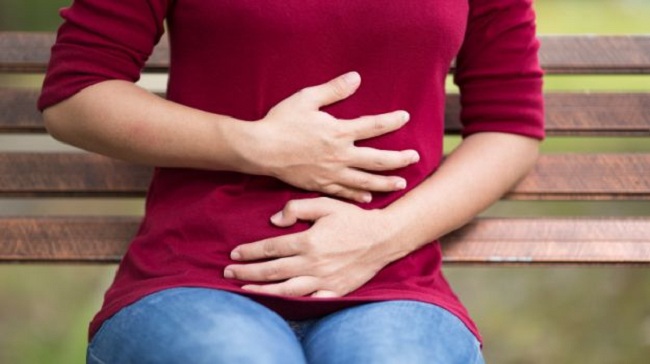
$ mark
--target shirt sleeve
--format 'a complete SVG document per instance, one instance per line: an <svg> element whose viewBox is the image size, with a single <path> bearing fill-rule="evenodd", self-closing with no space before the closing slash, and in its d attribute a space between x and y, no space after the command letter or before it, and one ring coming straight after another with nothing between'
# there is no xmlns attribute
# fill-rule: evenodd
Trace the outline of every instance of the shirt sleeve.
<svg viewBox="0 0 650 364"><path fill-rule="evenodd" d="M462 135L466 136L479 132L487 131L513 133L540 139L544 137L544 112L542 88L542 73L538 58L539 42L536 36L535 14L532 5L532 0L469 0L470 9L465 39L456 60L455 83L460 87Z"/></svg>
<svg viewBox="0 0 650 364"><path fill-rule="evenodd" d="M56 41L51 51L51 57L37 107L42 110L72 96L88 86L107 80L117 79L135 82L139 79L141 70L164 32L164 20L170 0L75 0L71 7L62 9L60 14L64 21L58 31Z"/></svg>

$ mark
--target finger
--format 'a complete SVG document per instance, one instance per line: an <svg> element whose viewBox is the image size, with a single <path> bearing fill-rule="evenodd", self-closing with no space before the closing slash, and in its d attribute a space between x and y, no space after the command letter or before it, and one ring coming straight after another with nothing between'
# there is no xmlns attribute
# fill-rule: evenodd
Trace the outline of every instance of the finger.
<svg viewBox="0 0 650 364"><path fill-rule="evenodd" d="M410 115L405 111L402 110L384 114L365 116L355 119L349 120L341 124L348 128L349 128L349 133L354 136L354 140L359 140L366 139L382 135L401 128L410 119Z"/></svg>
<svg viewBox="0 0 650 364"><path fill-rule="evenodd" d="M276 225L282 227L290 226L294 224L299 220L313 221L317 220L334 212L341 207L342 202L326 197L317 198L294 200L287 202L282 210L271 217L271 221Z"/></svg>
<svg viewBox="0 0 650 364"><path fill-rule="evenodd" d="M308 269L300 258L293 257L270 260L266 262L241 265L229 265L224 270L224 277L230 279L235 279L254 282L273 282L280 281L295 277L305 273Z"/></svg>
<svg viewBox="0 0 650 364"><path fill-rule="evenodd" d="M240 245L233 250L230 256L232 260L239 261L251 261L264 259L288 257L298 254L300 251L300 240L303 233L297 233L261 240L256 242Z"/></svg>
<svg viewBox="0 0 650 364"><path fill-rule="evenodd" d="M384 192L389 192L399 190L406 188L407 182L404 178L396 176L389 176L377 175L354 169L348 169L341 174L339 182L340 183L350 188L367 191Z"/></svg>
<svg viewBox="0 0 650 364"><path fill-rule="evenodd" d="M311 297L318 298L336 298L341 297L340 295L332 291L324 290L319 290L312 294Z"/></svg>
<svg viewBox="0 0 650 364"><path fill-rule="evenodd" d="M381 171L392 170L405 167L419 161L420 157L418 152L414 150L394 151L389 151L366 147L353 148L355 149L351 158L352 163L352 167L373 171Z"/></svg>
<svg viewBox="0 0 650 364"><path fill-rule="evenodd" d="M262 293L286 296L306 296L318 290L318 278L307 276L300 276L288 280L284 282L264 285L246 285L242 287L243 289L255 292Z"/></svg>
<svg viewBox="0 0 650 364"><path fill-rule="evenodd" d="M325 186L321 192L323 192L331 196L335 196L344 199L354 201L361 203L368 203L372 201L372 194L369 192L355 189L351 188L338 184L332 184Z"/></svg>
<svg viewBox="0 0 650 364"><path fill-rule="evenodd" d="M360 75L356 72L350 72L333 79L323 84L305 88L295 95L301 99L301 101L307 102L310 106L317 109L344 99L352 95L359 87L361 80Z"/></svg>

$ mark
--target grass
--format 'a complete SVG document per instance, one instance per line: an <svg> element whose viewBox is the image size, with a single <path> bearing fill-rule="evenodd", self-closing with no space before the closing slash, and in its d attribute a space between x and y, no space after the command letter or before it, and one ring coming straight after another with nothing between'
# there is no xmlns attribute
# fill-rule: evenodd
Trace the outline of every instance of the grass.
<svg viewBox="0 0 650 364"><path fill-rule="evenodd" d="M623 266L592 267L500 267L450 266L446 268L447 276L481 328L486 341L485 352L488 363L645 363L650 354L650 269ZM87 324L100 305L103 293L112 279L115 266L57 265L4 265L0 266L0 363L20 364L41 363L84 363ZM640 0L537 0L539 32L545 34L588 33L609 34L650 33L650 1ZM59 22L55 11L68 0L0 0L0 30L53 30ZM650 202L626 202L615 204L604 202L567 203L542 203L542 211L532 212L525 203L499 204L487 213L494 215L558 214L567 215L588 211L595 215L610 213L617 209L639 215L650 215ZM556 76L547 78L545 84L547 90L586 90L592 92L615 90L650 91L649 77L615 76ZM596 145L607 150L650 151L648 140L641 137L635 144L615 138L589 138L578 141L572 138L550 138L544 146L544 152L567 151L588 152ZM2 85L22 84L27 88L39 83L42 76L32 76L29 80L0 78ZM458 143L458 139L449 138L449 149ZM138 212L139 205L131 207ZM85 204L83 209L93 208Z"/></svg>

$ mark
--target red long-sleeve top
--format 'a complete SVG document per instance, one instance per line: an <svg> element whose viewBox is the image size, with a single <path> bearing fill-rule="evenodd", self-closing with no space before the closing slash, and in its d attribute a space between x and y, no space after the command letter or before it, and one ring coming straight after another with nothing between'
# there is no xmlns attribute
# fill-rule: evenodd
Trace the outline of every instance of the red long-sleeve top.
<svg viewBox="0 0 650 364"><path fill-rule="evenodd" d="M463 134L490 131L520 134L535 138L543 138L542 73L538 63L532 0L403 0L294 0L272 1L248 0L76 0L72 6L60 12L65 21L59 30L38 106L41 110L62 101L90 85L112 79L136 81L152 49L164 33L166 19L171 55L167 99L188 106L249 121L262 119L271 107L303 87L319 84L353 69L361 73L362 86L352 97L323 109L338 118L349 118L401 109L409 111L412 120L399 130L357 144L391 150L416 149L422 158L419 163L394 171L408 180L408 189L396 192L375 194L373 201L360 207L372 209L386 207L435 172L441 160L444 123L445 79L453 59L457 58L455 80L461 91ZM288 319L312 318L362 302L397 299L409 299L434 303L454 313L478 336L476 327L442 275L440 243L433 242L384 268L370 282L344 297L333 299L292 298L246 292L240 288L243 282L223 279L224 266L233 263L228 255L237 245L310 228L308 223L299 223L290 228L278 228L269 223L269 216L282 209L287 201L318 196L269 177L248 175L230 172L157 167L148 193L144 220L120 265L102 307L90 325L91 337L105 320L125 306L152 292L176 286L210 287L236 292L255 299Z"/></svg>

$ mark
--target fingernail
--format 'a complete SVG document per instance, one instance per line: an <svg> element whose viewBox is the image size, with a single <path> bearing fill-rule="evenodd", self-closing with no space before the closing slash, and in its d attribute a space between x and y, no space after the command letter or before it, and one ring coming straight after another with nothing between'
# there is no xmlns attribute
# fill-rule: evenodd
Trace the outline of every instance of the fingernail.
<svg viewBox="0 0 650 364"><path fill-rule="evenodd" d="M402 116L401 114L402 121L406 122L410 120L410 114L408 112L404 111L402 111Z"/></svg>
<svg viewBox="0 0 650 364"><path fill-rule="evenodd" d="M362 197L362 202L367 203L371 202L372 200L372 196L369 192L368 194L364 194Z"/></svg>
<svg viewBox="0 0 650 364"><path fill-rule="evenodd" d="M418 162L420 159L419 153L415 151L412 151L411 154L411 158L410 158L412 163Z"/></svg>
<svg viewBox="0 0 650 364"><path fill-rule="evenodd" d="M407 183L406 182L406 181L402 179L395 181L395 187L398 189L402 189L406 188Z"/></svg>
<svg viewBox="0 0 650 364"><path fill-rule="evenodd" d="M355 86L360 83L361 78L360 77L359 73L355 72L349 72L343 76L343 80L350 86Z"/></svg>
<svg viewBox="0 0 650 364"><path fill-rule="evenodd" d="M234 260L239 260L241 259L241 255L240 253L236 251L232 251L230 255L231 259Z"/></svg>
<svg viewBox="0 0 650 364"><path fill-rule="evenodd" d="M274 224L278 224L281 222L282 218L282 211L280 211L271 216L271 220Z"/></svg>
<svg viewBox="0 0 650 364"><path fill-rule="evenodd" d="M228 269L227 268L224 272L224 277L230 279L235 278L234 272L232 270Z"/></svg>

